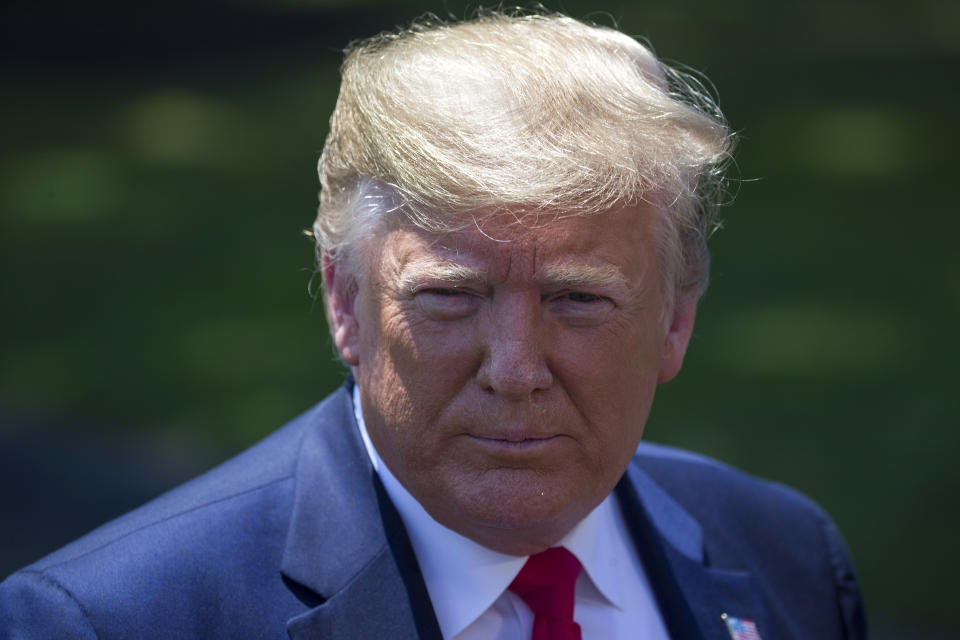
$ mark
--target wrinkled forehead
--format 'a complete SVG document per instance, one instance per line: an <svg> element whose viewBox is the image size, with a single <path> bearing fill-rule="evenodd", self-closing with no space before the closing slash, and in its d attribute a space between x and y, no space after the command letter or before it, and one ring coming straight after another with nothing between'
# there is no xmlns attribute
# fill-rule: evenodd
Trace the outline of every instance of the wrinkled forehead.
<svg viewBox="0 0 960 640"><path fill-rule="evenodd" d="M502 211L482 217L476 217L454 231L440 232L426 231L407 222L395 222L384 229L375 242L377 250L371 256L378 274L397 282L414 278L435 277L448 281L483 280L490 283L529 280L571 284L594 283L626 286L638 279L647 280L656 263L656 250L652 226L653 212L644 207L627 207L591 215L567 216L542 214L538 216L514 211Z"/></svg>

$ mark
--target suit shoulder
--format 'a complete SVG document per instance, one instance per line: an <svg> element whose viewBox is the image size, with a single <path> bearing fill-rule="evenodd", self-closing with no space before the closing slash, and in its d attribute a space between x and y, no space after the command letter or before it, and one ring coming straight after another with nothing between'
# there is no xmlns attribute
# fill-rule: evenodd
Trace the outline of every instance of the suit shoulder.
<svg viewBox="0 0 960 640"><path fill-rule="evenodd" d="M705 510L715 513L733 509L732 513L741 515L748 511L781 517L793 512L800 516L828 520L826 514L818 504L802 493L781 483L757 477L708 456L669 446L644 442L639 446L633 463L638 465L675 499L692 511L701 512Z"/></svg>
<svg viewBox="0 0 960 640"><path fill-rule="evenodd" d="M22 621L23 637L95 637L104 629L123 637L195 637L194 622L217 612L219 633L204 637L243 637L242 629L257 629L256 637L265 637L269 629L281 628L292 612L302 611L303 605L284 583L280 571L296 493L298 464L308 436L316 430L343 428L349 397L341 390L249 449L208 472L92 532L7 578L0 586L0 638L6 632L17 632ZM45 620L62 619L70 633L43 632ZM231 595L236 588L244 589L246 600Z"/></svg>
<svg viewBox="0 0 960 640"><path fill-rule="evenodd" d="M782 484L756 477L709 457L665 446L648 444L639 449L634 461L657 485L698 522L703 531L705 548L712 561L726 568L738 568L743 561L750 563L760 561L784 566L811 563L815 554L824 567L833 566L836 571L852 573L846 548L840 535L829 516L818 504L800 492Z"/></svg>
<svg viewBox="0 0 960 640"><path fill-rule="evenodd" d="M293 496L279 497L291 493L300 444L307 429L322 422L326 405L337 400L338 394L334 394L251 447L199 476L163 494L138 508L107 523L31 565L30 569L42 572L119 543L127 537L148 538L168 526L202 526L206 520L221 519L233 513L240 518L239 510L255 508L262 502L264 494L270 494L271 504L291 500Z"/></svg>
<svg viewBox="0 0 960 640"><path fill-rule="evenodd" d="M758 478L709 457L663 445L642 443L633 461L663 490L697 521L703 532L704 553L712 566L725 569L744 570L764 578L766 585L774 585L773 593L803 593L805 598L826 602L831 616L836 615L846 638L866 638L866 627L861 596L848 550L841 535L826 512L807 496L782 484ZM776 616L784 615L782 611L773 611Z"/></svg>

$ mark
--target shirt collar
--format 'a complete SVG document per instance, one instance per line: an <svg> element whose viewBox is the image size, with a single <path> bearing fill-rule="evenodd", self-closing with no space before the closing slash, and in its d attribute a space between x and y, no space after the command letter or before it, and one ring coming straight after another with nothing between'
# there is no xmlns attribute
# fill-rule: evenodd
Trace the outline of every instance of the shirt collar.
<svg viewBox="0 0 960 640"><path fill-rule="evenodd" d="M381 459L369 436L361 410L359 389L354 385L353 402L355 415L362 439L371 462L406 527L444 638L453 637L477 619L503 594L525 563L528 557L503 554L484 547L435 521L397 479ZM630 556L626 545L632 543L618 505L611 494L556 545L566 547L578 558L595 590L591 595L605 600L619 609L624 609L625 573L628 568L622 559ZM578 584L578 598L584 593Z"/></svg>

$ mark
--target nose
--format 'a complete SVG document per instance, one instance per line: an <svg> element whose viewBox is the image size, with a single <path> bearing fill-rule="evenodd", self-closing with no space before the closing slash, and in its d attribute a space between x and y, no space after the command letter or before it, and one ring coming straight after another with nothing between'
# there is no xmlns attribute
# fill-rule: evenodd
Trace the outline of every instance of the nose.
<svg viewBox="0 0 960 640"><path fill-rule="evenodd" d="M547 361L544 346L548 338L542 319L539 296L509 295L493 304L484 332L485 352L483 361L477 374L477 382L486 391L498 394L510 399L525 399L537 391L545 390L553 384L553 376Z"/></svg>

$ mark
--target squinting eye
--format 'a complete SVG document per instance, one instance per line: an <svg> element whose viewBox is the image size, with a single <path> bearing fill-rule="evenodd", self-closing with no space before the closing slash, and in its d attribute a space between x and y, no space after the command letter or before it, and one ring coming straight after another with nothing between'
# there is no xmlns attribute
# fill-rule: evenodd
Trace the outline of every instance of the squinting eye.
<svg viewBox="0 0 960 640"><path fill-rule="evenodd" d="M568 292L565 297L572 302L584 303L597 302L604 299L600 296L593 294L581 292Z"/></svg>
<svg viewBox="0 0 960 640"><path fill-rule="evenodd" d="M431 288L422 290L416 293L414 298L421 311L431 319L440 320L456 320L470 315L474 310L478 302L476 296L469 292L454 288Z"/></svg>
<svg viewBox="0 0 960 640"><path fill-rule="evenodd" d="M577 291L572 291L563 293L551 299L551 310L556 316L572 326L586 327L599 325L607 320L616 306L610 298L602 295Z"/></svg>

